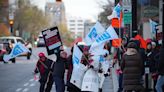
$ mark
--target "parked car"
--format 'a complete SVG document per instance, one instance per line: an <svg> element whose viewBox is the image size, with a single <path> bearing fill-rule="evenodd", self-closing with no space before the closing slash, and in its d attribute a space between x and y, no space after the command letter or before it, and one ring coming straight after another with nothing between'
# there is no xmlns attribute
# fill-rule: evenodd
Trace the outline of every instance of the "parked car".
<svg viewBox="0 0 164 92"><path fill-rule="evenodd" d="M39 36L37 39L37 47L45 47L45 42L43 36Z"/></svg>
<svg viewBox="0 0 164 92"><path fill-rule="evenodd" d="M5 37L0 37L0 41L2 41L4 43L9 42L9 44L11 47L11 48L15 46L15 44L19 42L23 44L32 52L32 47L31 43L27 43L20 37L9 36ZM27 52L29 53L22 54L22 56L27 56L27 59L30 59L31 53Z"/></svg>

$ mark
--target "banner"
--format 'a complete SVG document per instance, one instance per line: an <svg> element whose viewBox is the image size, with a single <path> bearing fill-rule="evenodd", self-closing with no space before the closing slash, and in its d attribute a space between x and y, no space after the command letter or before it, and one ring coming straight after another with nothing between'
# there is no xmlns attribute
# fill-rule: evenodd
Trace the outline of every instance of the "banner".
<svg viewBox="0 0 164 92"><path fill-rule="evenodd" d="M73 67L73 69L70 82L80 89L81 89L83 78L85 73L88 68L82 64L80 63L79 62L79 67Z"/></svg>
<svg viewBox="0 0 164 92"><path fill-rule="evenodd" d="M152 34L156 34L156 27L158 24L150 19L149 20L151 32Z"/></svg>
<svg viewBox="0 0 164 92"><path fill-rule="evenodd" d="M113 18L120 18L120 14L122 9L121 5L118 3L114 8L112 14L108 16L107 17L108 20L111 20Z"/></svg>
<svg viewBox="0 0 164 92"><path fill-rule="evenodd" d="M99 78L98 73L91 69L88 69L84 76L83 80L82 85L81 91L88 91L95 92L99 92Z"/></svg>
<svg viewBox="0 0 164 92"><path fill-rule="evenodd" d="M30 52L30 50L23 45L23 44L19 42L15 44L14 48L12 48L12 50L10 54L8 55L4 55L4 58L3 56L4 61L9 61L9 60L18 56L24 53Z"/></svg>
<svg viewBox="0 0 164 92"><path fill-rule="evenodd" d="M83 54L77 45L75 43L73 50L72 61L73 59L72 63L73 61L73 67L78 67L80 64L81 59Z"/></svg>
<svg viewBox="0 0 164 92"><path fill-rule="evenodd" d="M96 48L94 47L99 46L107 41L115 39L118 39L118 35L117 34L112 26L109 26L108 28L104 33L97 37L93 44L91 45L91 49Z"/></svg>
<svg viewBox="0 0 164 92"><path fill-rule="evenodd" d="M47 29L42 31L42 34L45 42L48 55L50 55L58 52L60 47L61 45L62 47L62 42L60 36L59 31L57 27L52 27L54 28Z"/></svg>
<svg viewBox="0 0 164 92"><path fill-rule="evenodd" d="M86 36L84 40L84 41L87 45L91 45L95 40L98 36L98 35L102 34L105 30L103 26L98 22L96 22L96 24L92 27L90 31Z"/></svg>

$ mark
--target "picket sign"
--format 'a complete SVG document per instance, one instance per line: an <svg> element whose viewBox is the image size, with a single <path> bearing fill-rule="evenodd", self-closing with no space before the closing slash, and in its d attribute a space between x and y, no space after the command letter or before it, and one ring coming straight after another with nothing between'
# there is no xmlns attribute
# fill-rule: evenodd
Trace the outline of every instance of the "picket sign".
<svg viewBox="0 0 164 92"><path fill-rule="evenodd" d="M72 75L71 78L70 82L80 89L81 89L83 78L85 73L88 68L82 64L80 62L78 66L79 67L73 67Z"/></svg>
<svg viewBox="0 0 164 92"><path fill-rule="evenodd" d="M88 69L85 74L83 79L81 91L88 91L95 92L99 92L99 77L97 72L92 69Z"/></svg>

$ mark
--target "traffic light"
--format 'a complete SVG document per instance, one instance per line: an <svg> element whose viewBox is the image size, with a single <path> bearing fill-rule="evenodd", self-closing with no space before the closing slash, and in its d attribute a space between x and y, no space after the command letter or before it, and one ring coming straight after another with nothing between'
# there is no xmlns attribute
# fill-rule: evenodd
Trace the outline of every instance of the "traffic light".
<svg viewBox="0 0 164 92"><path fill-rule="evenodd" d="M14 21L12 20L9 21L10 26L14 24Z"/></svg>
<svg viewBox="0 0 164 92"><path fill-rule="evenodd" d="M9 20L10 28L11 35L13 35L13 27L14 21L13 20Z"/></svg>

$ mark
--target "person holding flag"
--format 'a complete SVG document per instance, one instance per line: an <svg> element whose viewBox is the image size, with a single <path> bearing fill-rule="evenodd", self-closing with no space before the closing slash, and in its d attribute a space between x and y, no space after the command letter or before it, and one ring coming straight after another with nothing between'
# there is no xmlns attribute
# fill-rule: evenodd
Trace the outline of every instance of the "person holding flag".
<svg viewBox="0 0 164 92"><path fill-rule="evenodd" d="M40 91L38 92L50 92L52 88L53 82L52 69L54 65L54 61L51 60L46 57L44 53L43 54L42 52L38 54L39 58L38 63L37 61L36 67L34 71L34 74L40 73L40 80L39 78L40 86L40 90L39 88Z"/></svg>

